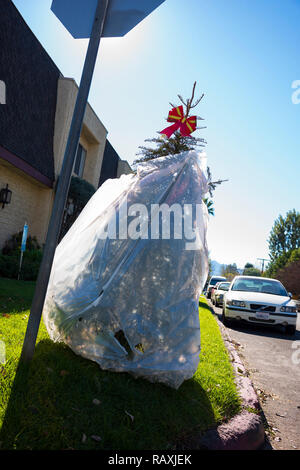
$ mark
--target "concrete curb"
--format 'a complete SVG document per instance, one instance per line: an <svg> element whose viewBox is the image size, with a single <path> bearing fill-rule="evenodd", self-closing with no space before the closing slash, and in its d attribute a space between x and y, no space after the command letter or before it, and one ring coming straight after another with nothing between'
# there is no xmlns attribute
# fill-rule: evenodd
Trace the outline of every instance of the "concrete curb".
<svg viewBox="0 0 300 470"><path fill-rule="evenodd" d="M248 376L244 365L238 354L233 342L226 327L216 318L226 347L230 356L235 373L235 379L239 394L242 400L242 411L227 423L219 426L218 428L207 431L199 440L199 447L211 450L257 450L265 443L265 433L263 423L260 415L254 412L250 412L249 408L260 412L261 408L257 394L251 381ZM210 305L211 312L215 315L215 313Z"/></svg>

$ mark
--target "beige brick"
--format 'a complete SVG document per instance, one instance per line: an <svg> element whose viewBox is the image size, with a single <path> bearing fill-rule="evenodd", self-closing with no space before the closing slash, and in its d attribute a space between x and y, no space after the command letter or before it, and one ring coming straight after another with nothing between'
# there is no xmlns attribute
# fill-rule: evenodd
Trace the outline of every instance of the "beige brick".
<svg viewBox="0 0 300 470"><path fill-rule="evenodd" d="M11 203L7 205L2 209L2 204L0 207L0 248L2 248L5 241L9 239L11 235L22 230L25 222L29 224L29 235L37 237L38 241L42 244L45 240L53 197L53 190L43 186L22 172L0 158L0 190L8 184L9 188L12 192L12 198Z"/></svg>

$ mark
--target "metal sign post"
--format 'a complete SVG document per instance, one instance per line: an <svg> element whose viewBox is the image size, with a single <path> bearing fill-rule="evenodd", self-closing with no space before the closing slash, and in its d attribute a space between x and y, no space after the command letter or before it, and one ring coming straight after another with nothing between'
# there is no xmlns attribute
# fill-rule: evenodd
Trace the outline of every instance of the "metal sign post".
<svg viewBox="0 0 300 470"><path fill-rule="evenodd" d="M75 38L83 38L90 37L88 48L77 98L57 190L49 226L42 260L39 272L23 346L21 357L21 362L26 363L32 359L41 318L49 280L63 215L82 126L90 88L101 37L108 37L123 36L166 0L53 0L51 9Z"/></svg>
<svg viewBox="0 0 300 470"><path fill-rule="evenodd" d="M96 60L107 11L108 4L108 0L98 0L93 26L86 57L72 121L57 190L49 226L42 260L39 272L33 300L22 351L21 358L21 362L29 362L33 356L45 298L60 229L74 163L82 126Z"/></svg>

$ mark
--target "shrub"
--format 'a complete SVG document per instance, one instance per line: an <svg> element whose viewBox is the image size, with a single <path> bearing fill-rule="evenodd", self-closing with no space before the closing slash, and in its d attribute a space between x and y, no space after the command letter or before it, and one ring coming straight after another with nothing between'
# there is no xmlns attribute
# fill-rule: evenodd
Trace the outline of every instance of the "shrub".
<svg viewBox="0 0 300 470"><path fill-rule="evenodd" d="M86 181L87 180L80 179L82 178L72 176L69 189L68 198L71 198L74 202L75 200L76 205L84 207L95 192L96 191L93 185Z"/></svg>
<svg viewBox="0 0 300 470"><path fill-rule="evenodd" d="M18 272L19 261L17 256L12 256L0 254L0 277L4 277L13 279L17 278Z"/></svg>
<svg viewBox="0 0 300 470"><path fill-rule="evenodd" d="M42 250L35 250L33 251L28 251L24 252L21 273L20 279L27 281L33 281L37 279L38 272L42 257ZM20 260L20 253L16 252L16 251L9 255L0 254L0 277L4 277L14 279L18 277L19 266Z"/></svg>
<svg viewBox="0 0 300 470"><path fill-rule="evenodd" d="M276 275L276 278L281 281L288 291L292 292L292 294L297 298L300 294L300 260L298 260L290 263L282 269L279 270Z"/></svg>
<svg viewBox="0 0 300 470"><path fill-rule="evenodd" d="M63 221L59 238L59 242L63 238L78 217L85 206L96 191L93 185L81 178L72 176L64 215ZM69 212L70 206L72 206L72 210Z"/></svg>
<svg viewBox="0 0 300 470"><path fill-rule="evenodd" d="M18 277L21 250L22 232L13 235L5 244L0 255L0 277L4 277L14 279ZM42 257L42 251L37 241L36 237L27 237L26 250L23 255L23 260L20 278L23 280L33 281L37 279L38 272Z"/></svg>
<svg viewBox="0 0 300 470"><path fill-rule="evenodd" d="M2 254L5 255L9 255L18 250L20 251L21 247L23 233L21 230L19 233L12 235L10 239L6 242L2 250ZM41 248L37 241L36 237L34 237L28 236L26 244L26 250L30 251L33 250L40 250Z"/></svg>
<svg viewBox="0 0 300 470"><path fill-rule="evenodd" d="M270 263L266 271L266 276L269 277L276 277L276 276L280 270L284 269L286 267L290 264L300 260L300 248L298 248L281 254L278 258Z"/></svg>
<svg viewBox="0 0 300 470"><path fill-rule="evenodd" d="M254 267L248 267L243 270L243 275L250 276L259 276L257 277L261 276L261 271L258 269Z"/></svg>

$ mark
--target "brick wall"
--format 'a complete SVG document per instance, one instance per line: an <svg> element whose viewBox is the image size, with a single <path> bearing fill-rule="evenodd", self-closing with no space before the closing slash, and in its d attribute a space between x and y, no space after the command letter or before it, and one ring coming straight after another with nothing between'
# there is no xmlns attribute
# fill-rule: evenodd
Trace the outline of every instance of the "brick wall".
<svg viewBox="0 0 300 470"><path fill-rule="evenodd" d="M4 243L13 234L22 230L25 222L29 224L29 235L36 236L40 244L44 243L52 205L53 197L53 190L43 186L3 160L0 160L0 189L5 188L7 183L12 193L12 199L10 205L5 205L4 209L0 205L0 250Z"/></svg>

